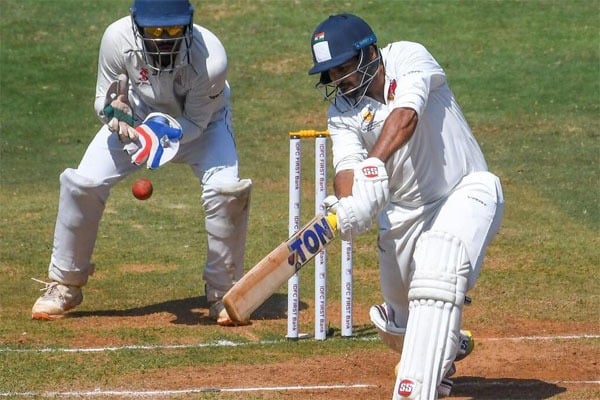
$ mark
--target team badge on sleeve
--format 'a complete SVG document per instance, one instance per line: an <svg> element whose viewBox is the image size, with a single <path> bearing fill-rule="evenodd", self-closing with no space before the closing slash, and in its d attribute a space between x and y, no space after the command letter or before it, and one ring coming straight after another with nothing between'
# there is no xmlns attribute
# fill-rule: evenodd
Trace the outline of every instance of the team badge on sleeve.
<svg viewBox="0 0 600 400"><path fill-rule="evenodd" d="M390 100L394 100L395 96L395 92L397 85L396 81L395 79L391 81L388 90L387 99Z"/></svg>

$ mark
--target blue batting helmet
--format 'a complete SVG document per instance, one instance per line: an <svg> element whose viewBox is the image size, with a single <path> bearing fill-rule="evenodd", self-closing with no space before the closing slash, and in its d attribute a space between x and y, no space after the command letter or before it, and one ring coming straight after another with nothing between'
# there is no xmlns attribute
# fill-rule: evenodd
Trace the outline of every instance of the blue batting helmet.
<svg viewBox="0 0 600 400"><path fill-rule="evenodd" d="M179 25L188 26L192 24L194 9L188 0L135 0L131 7L131 14L136 24L140 27L160 27L175 26Z"/></svg>
<svg viewBox="0 0 600 400"><path fill-rule="evenodd" d="M351 14L341 14L337 15L333 15L318 25L313 34L311 40L311 47L314 65L309 71L310 75L324 72L332 68L340 65L358 55L362 49L372 44L376 43L376 36L368 24L360 18Z"/></svg>
<svg viewBox="0 0 600 400"><path fill-rule="evenodd" d="M190 60L190 48L192 43L193 29L193 17L194 9L188 0L134 0L131 8L132 28L137 40L142 44L142 52L144 60L149 68L157 72L173 71L177 67L188 64ZM184 57L179 57L180 53L184 53ZM169 27L175 28L170 31Z"/></svg>

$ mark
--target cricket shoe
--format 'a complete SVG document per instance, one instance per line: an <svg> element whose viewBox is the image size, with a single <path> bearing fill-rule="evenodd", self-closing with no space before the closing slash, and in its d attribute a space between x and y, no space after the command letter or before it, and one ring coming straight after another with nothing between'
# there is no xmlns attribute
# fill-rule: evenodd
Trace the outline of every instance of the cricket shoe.
<svg viewBox="0 0 600 400"><path fill-rule="evenodd" d="M239 322L231 319L227 311L224 306L223 302L219 300L211 303L209 307L209 318L215 321L217 325L224 326L242 326L249 325L250 321Z"/></svg>
<svg viewBox="0 0 600 400"><path fill-rule="evenodd" d="M383 304L372 306L369 311L370 321L374 324L382 342L396 352L401 353L404 340L405 329L397 326L394 321L394 310L385 303L384 302Z"/></svg>
<svg viewBox="0 0 600 400"><path fill-rule="evenodd" d="M37 299L32 308L32 319L39 320L52 320L63 317L65 312L75 307L81 303L83 299L81 287L65 285L55 281L49 283L32 278L32 279L45 285L45 287L40 290L45 292L42 296Z"/></svg>
<svg viewBox="0 0 600 400"><path fill-rule="evenodd" d="M371 307L369 313L371 321L375 326L383 342L401 354L402 350L403 338L406 330L397 326L394 321L393 309L385 303ZM472 353L475 343L472 333L468 330L459 330L458 351L454 361L460 361Z"/></svg>

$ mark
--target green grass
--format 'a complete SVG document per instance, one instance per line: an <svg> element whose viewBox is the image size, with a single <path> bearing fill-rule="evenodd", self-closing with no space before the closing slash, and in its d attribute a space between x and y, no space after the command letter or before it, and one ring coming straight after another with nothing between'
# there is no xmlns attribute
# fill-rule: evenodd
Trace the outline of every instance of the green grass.
<svg viewBox="0 0 600 400"><path fill-rule="evenodd" d="M509 332L516 320L597 325L600 312L599 259L600 45L598 25L600 10L598 1L348 1L342 2L233 0L225 2L196 2L196 20L217 34L228 50L235 125L242 176L254 179L246 261L249 268L285 238L287 231L288 131L307 128L324 129L326 108L307 73L311 64L309 38L315 26L329 14L348 10L362 16L373 26L382 45L398 39L423 42L446 70L451 85L484 150L490 169L502 177L507 207L502 230L492 244L474 295L478 314L470 321L483 326L498 326ZM127 13L130 0L78 1L2 0L0 30L0 348L80 347L80 333L107 344L162 344L212 342L220 339L251 340L238 332L197 323L198 310L204 303L201 275L205 249L199 186L189 168L174 165L133 176L114 188L103 219L94 258L98 269L85 290L86 300L77 310L81 317L46 325L29 320L29 310L38 293L30 277L45 278L50 253L58 198L58 176L66 167L75 167L99 125L93 110L98 42L106 25ZM148 354L133 350L107 354L29 353L0 353L0 391L51 390L37 371L43 370L50 378L70 383L73 368L80 369L82 386L109 385L109 380L136 371L153 371L164 366L176 367L265 361L252 345L235 353L212 350L159 351ZM380 300L374 232L356 240L355 308L363 311ZM277 343L260 350L277 360L323 353L332 354L381 346L378 342L330 341L289 346ZM153 179L156 194L146 202L134 201L129 191L132 180L142 174ZM285 318L278 318L253 329L254 339L281 339L285 332ZM148 317L148 326L102 326L102 319L116 316ZM312 313L312 275L310 266L303 273L302 298ZM339 302L339 276L331 262L329 298ZM303 218L308 219L313 208L309 182L305 186ZM311 177L313 165L306 161L303 175ZM332 246L330 261L339 256L339 250ZM168 322L151 322L154 313ZM366 320L356 322L372 334ZM138 273L131 265L150 266ZM305 146L308 161L312 161L310 146Z"/></svg>

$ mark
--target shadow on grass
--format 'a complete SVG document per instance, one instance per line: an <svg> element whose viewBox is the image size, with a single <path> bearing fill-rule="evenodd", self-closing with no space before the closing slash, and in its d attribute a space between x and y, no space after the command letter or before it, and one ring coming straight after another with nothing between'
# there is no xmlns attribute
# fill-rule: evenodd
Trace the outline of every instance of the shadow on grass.
<svg viewBox="0 0 600 400"><path fill-rule="evenodd" d="M558 394L566 392L566 388L558 386L557 384L546 382L536 379L498 378L487 378L463 376L452 380L455 382L452 390L452 396L465 397L471 400L540 400L550 398Z"/></svg>
<svg viewBox="0 0 600 400"><path fill-rule="evenodd" d="M183 299L171 300L154 304L126 309L95 310L87 311L74 311L67 314L69 318L102 317L137 317L166 312L172 314L176 317L172 322L173 324L194 325L209 325L215 323L208 316L208 303L205 296L198 296ZM287 294L274 294L252 314L251 320L269 320L286 318L287 312ZM309 307L306 303L300 302L299 306L300 310L304 310Z"/></svg>

